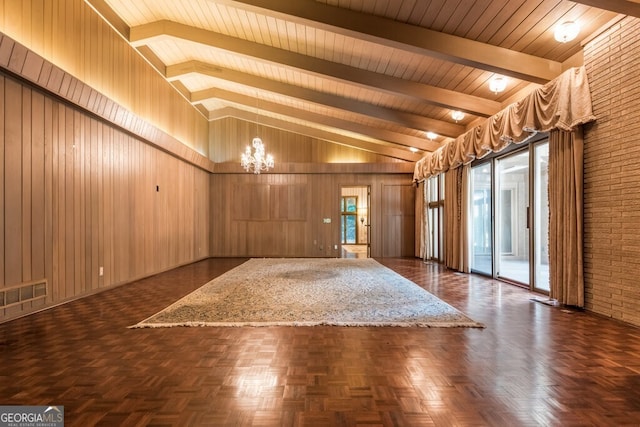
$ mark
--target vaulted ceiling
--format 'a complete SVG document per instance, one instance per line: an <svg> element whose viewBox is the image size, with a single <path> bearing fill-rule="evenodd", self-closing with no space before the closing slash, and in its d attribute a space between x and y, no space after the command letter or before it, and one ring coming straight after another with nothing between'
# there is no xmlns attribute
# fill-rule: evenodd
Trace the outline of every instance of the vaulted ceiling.
<svg viewBox="0 0 640 427"><path fill-rule="evenodd" d="M413 161L459 135L556 76L569 67L582 64L582 42L623 15L640 16L640 0L582 0L577 2L552 0L102 0L85 0L209 120L233 117L363 149L399 159ZM581 29L577 39L567 43L554 41L553 29L564 21L577 22ZM488 84L495 75L507 78L506 91L493 93ZM465 112L464 118L455 120L451 111Z"/></svg>

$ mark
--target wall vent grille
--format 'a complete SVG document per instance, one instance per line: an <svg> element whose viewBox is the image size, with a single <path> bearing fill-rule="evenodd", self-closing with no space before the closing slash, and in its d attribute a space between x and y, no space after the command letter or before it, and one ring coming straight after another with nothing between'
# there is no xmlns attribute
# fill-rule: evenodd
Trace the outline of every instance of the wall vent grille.
<svg viewBox="0 0 640 427"><path fill-rule="evenodd" d="M5 288L0 289L0 308L7 308L16 305L41 299L46 298L47 294L47 279L42 279L35 281L20 284Z"/></svg>

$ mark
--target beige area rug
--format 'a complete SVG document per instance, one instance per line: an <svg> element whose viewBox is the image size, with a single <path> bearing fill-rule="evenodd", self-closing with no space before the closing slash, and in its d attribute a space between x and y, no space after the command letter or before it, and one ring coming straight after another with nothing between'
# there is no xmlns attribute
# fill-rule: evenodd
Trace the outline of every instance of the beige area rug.
<svg viewBox="0 0 640 427"><path fill-rule="evenodd" d="M456 309L410 281L372 259L252 259L211 281L158 313L140 322L131 328L187 326L272 326L276 325L297 326L332 325L339 326L408 326L431 327L484 327Z"/></svg>

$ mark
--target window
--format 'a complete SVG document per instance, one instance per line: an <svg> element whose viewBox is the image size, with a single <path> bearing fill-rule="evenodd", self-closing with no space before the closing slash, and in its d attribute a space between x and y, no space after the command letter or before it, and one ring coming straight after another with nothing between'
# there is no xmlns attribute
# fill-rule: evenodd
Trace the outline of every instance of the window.
<svg viewBox="0 0 640 427"><path fill-rule="evenodd" d="M428 206L429 236L426 238L429 239L432 250L430 259L442 262L444 259L443 247L444 209L444 174L439 174L428 179L426 185L428 185Z"/></svg>
<svg viewBox="0 0 640 427"><path fill-rule="evenodd" d="M341 199L341 244L357 244L357 200L357 196L343 196Z"/></svg>

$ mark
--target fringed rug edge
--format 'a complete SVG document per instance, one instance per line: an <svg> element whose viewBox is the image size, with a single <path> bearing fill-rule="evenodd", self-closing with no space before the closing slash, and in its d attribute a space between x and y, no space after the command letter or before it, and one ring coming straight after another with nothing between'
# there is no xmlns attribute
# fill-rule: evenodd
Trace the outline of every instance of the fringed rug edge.
<svg viewBox="0 0 640 427"><path fill-rule="evenodd" d="M411 327L434 328L485 328L485 325L479 322L472 321L464 322L343 322L316 321L312 322L188 322L166 323L146 323L142 322L128 327L128 329L163 328L184 327L267 327L274 326L297 327L326 326L355 327Z"/></svg>

